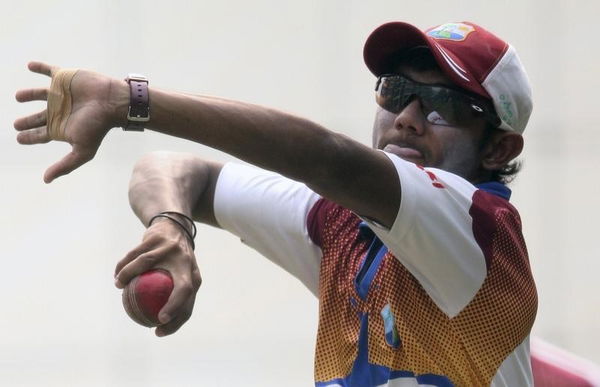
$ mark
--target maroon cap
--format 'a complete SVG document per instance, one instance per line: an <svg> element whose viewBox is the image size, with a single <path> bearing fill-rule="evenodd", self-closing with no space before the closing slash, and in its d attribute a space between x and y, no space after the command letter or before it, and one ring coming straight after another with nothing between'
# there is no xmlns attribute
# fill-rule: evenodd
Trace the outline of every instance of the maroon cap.
<svg viewBox="0 0 600 387"><path fill-rule="evenodd" d="M409 24L401 22L391 22L378 27L368 38L364 47L364 59L368 68L377 76L389 71L390 61L394 54L418 46L428 46L442 71L459 87L492 100L498 114L502 121L500 128L522 133L526 125L532 109L531 91L525 71L513 47L490 32L479 26L470 22L448 23L423 31Z"/></svg>

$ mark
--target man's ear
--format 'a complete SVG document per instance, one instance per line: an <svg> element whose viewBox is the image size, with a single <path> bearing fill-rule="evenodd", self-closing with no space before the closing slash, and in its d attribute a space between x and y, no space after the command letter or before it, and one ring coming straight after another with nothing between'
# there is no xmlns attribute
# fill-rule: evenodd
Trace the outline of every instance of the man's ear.
<svg viewBox="0 0 600 387"><path fill-rule="evenodd" d="M482 161L482 165L484 169L492 171L501 169L520 154L523 148L523 137L519 133L500 130L496 130L489 142L487 146L485 146Z"/></svg>

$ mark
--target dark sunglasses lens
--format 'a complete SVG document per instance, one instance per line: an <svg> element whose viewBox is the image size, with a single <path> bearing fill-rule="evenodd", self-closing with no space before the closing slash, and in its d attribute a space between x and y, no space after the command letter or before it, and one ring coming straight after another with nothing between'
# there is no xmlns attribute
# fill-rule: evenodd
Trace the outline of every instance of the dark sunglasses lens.
<svg viewBox="0 0 600 387"><path fill-rule="evenodd" d="M419 96L423 112L429 122L433 124L444 125L457 125L457 119L460 115L456 110L455 104L456 105L449 94L444 89L438 88L423 88Z"/></svg>
<svg viewBox="0 0 600 387"><path fill-rule="evenodd" d="M419 98L423 112L429 122L433 124L457 126L463 126L471 124L474 119L485 117L484 104L479 103L457 91L448 88L417 83L400 76L380 77L376 91L376 102L384 109L396 114L401 112L415 96Z"/></svg>
<svg viewBox="0 0 600 387"><path fill-rule="evenodd" d="M406 96L405 83L403 78L395 77L383 77L378 80L378 86L376 92L376 101L379 106L386 110L396 114L400 113L406 105L405 102Z"/></svg>
<svg viewBox="0 0 600 387"><path fill-rule="evenodd" d="M433 110L439 113L439 114L448 125L455 126L471 126L475 121L480 120L485 117L483 108L473 100L459 92L450 89L436 88L441 90L437 94L433 95L429 102Z"/></svg>

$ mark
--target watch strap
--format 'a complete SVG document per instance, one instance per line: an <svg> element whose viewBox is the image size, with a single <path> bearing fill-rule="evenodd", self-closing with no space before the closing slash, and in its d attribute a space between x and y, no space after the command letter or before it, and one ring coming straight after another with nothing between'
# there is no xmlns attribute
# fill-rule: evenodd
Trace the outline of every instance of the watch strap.
<svg viewBox="0 0 600 387"><path fill-rule="evenodd" d="M125 79L128 84L130 89L130 101L127 118L127 125L122 129L133 131L143 131L146 123L150 120L149 95L148 86L148 80L145 76L137 74L131 74Z"/></svg>

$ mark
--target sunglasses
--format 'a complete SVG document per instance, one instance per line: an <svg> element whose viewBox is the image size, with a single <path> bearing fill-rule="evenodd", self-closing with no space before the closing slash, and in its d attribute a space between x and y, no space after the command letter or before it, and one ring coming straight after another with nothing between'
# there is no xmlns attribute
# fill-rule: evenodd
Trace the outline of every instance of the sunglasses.
<svg viewBox="0 0 600 387"><path fill-rule="evenodd" d="M416 98L418 98L424 115L430 124L463 127L472 125L477 120L484 119L495 127L499 126L501 122L491 104L484 99L473 97L457 90L439 85L425 84L413 81L401 75L383 75L378 78L376 85L376 101L379 106L392 113L398 114Z"/></svg>

